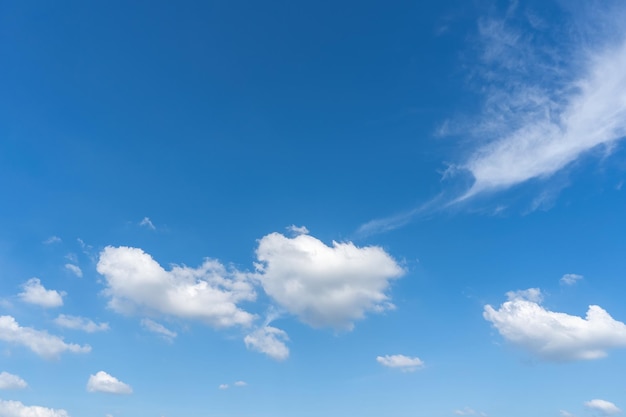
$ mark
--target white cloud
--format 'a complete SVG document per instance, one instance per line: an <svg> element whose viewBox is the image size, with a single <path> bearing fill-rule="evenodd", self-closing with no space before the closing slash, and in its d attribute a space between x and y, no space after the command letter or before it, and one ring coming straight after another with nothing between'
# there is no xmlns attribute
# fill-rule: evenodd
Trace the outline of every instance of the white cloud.
<svg viewBox="0 0 626 417"><path fill-rule="evenodd" d="M299 226L291 225L287 227L287 230L295 234L309 234L309 230L304 226Z"/></svg>
<svg viewBox="0 0 626 417"><path fill-rule="evenodd" d="M56 358L62 353L66 352L79 353L86 353L91 351L91 347L87 345L82 346L75 344L64 343L63 339L57 336L51 335L46 332L27 327L20 326L12 316L0 316L0 340L11 343L24 346L40 356L48 358Z"/></svg>
<svg viewBox="0 0 626 417"><path fill-rule="evenodd" d="M58 292L54 290L48 290L43 286L38 278L32 278L22 285L23 292L19 293L18 295L21 300L27 303L38 305L47 308L59 307L63 305L63 297L66 292Z"/></svg>
<svg viewBox="0 0 626 417"><path fill-rule="evenodd" d="M53 321L59 326L75 330L81 330L90 333L109 330L109 326L108 323L96 323L89 319L77 316L74 316L61 314Z"/></svg>
<svg viewBox="0 0 626 417"><path fill-rule="evenodd" d="M376 358L377 362L387 367L398 369L407 372L411 372L423 367L424 365L423 361L417 357L411 357L403 355L387 355L383 356L379 356Z"/></svg>
<svg viewBox="0 0 626 417"><path fill-rule="evenodd" d="M64 409L54 409L38 406L27 406L18 401L7 401L0 399L0 416L5 417L69 417L69 414Z"/></svg>
<svg viewBox="0 0 626 417"><path fill-rule="evenodd" d="M116 378L103 371L99 371L94 375L90 375L86 388L88 392L98 392L114 394L131 394L133 391L129 385L122 382Z"/></svg>
<svg viewBox="0 0 626 417"><path fill-rule="evenodd" d="M352 328L354 320L363 318L366 312L372 311L377 312L393 308L386 293L392 279L400 277L404 272L394 259L381 248L373 246L359 248L350 242L344 243L333 242L331 247L311 236L303 234L290 238L278 233L272 233L260 239L256 253L258 259L256 276L260 281L266 293L281 306L304 322L315 327Z"/></svg>
<svg viewBox="0 0 626 417"><path fill-rule="evenodd" d="M78 277L81 278L83 277L83 273L80 267L76 265L70 263L66 263L68 264L65 264L65 268L71 272Z"/></svg>
<svg viewBox="0 0 626 417"><path fill-rule="evenodd" d="M244 387L248 385L245 381L236 381L233 385L237 387Z"/></svg>
<svg viewBox="0 0 626 417"><path fill-rule="evenodd" d="M225 390L229 388L229 385L227 384L220 384L218 387L218 389L223 390Z"/></svg>
<svg viewBox="0 0 626 417"><path fill-rule="evenodd" d="M167 272L148 254L138 248L109 246L102 251L97 266L97 271L105 277L107 286L104 293L110 297L109 307L118 312L129 314L135 312L167 315L200 320L214 327L227 327L237 325L249 326L256 316L242 310L237 304L241 302L254 300L256 296L254 289L245 275L236 271L229 271L217 260L206 259L197 269L184 266L174 266Z"/></svg>
<svg viewBox="0 0 626 417"><path fill-rule="evenodd" d="M469 407L464 407L466 408L454 410L454 414L456 415L465 416L475 416L486 417L487 415L486 413L479 411L477 411Z"/></svg>
<svg viewBox="0 0 626 417"><path fill-rule="evenodd" d="M62 241L60 237L56 236L52 236L43 241L44 244L48 245L56 243L60 243Z"/></svg>
<svg viewBox="0 0 626 417"><path fill-rule="evenodd" d="M573 274L564 274L560 280L561 285L573 285L577 283L578 281L583 279L583 275Z"/></svg>
<svg viewBox="0 0 626 417"><path fill-rule="evenodd" d="M600 413L604 416L609 416L619 414L621 413L621 409L619 409L616 405L611 402L605 400L599 399L594 399L584 403L585 406L590 409L596 411Z"/></svg>
<svg viewBox="0 0 626 417"><path fill-rule="evenodd" d="M287 359L289 355L289 350L285 343L285 342L289 340L287 333L280 329L269 326L265 326L256 330L243 338L247 348L261 352L266 354L272 358L281 361Z"/></svg>
<svg viewBox="0 0 626 417"><path fill-rule="evenodd" d="M142 319L141 324L145 329L151 332L158 334L164 338L169 341L177 337L177 333L168 329L159 323L149 319Z"/></svg>
<svg viewBox="0 0 626 417"><path fill-rule="evenodd" d="M575 415L565 410L560 410L559 413L561 417L575 417Z"/></svg>
<svg viewBox="0 0 626 417"><path fill-rule="evenodd" d="M144 217L140 223L138 225L146 227L152 230L156 230L156 228L152 222L148 217Z"/></svg>
<svg viewBox="0 0 626 417"><path fill-rule="evenodd" d="M486 107L481 118L476 123L475 135L483 139L483 144L473 151L460 168L467 170L473 177L474 183L461 200L483 192L505 189L535 178L543 179L551 176L600 146L607 151L626 136L626 61L626 41L601 46L591 45L577 48L571 44L564 46L569 56L559 56L555 49L547 49L545 42L540 42L541 37L533 36L512 27L506 20L481 20L480 33L484 41L483 60L486 66L479 71L484 77L483 91L487 91Z"/></svg>
<svg viewBox="0 0 626 417"><path fill-rule="evenodd" d="M22 378L16 375L5 372L0 372L0 388L5 390L10 389L24 389L29 385Z"/></svg>
<svg viewBox="0 0 626 417"><path fill-rule="evenodd" d="M526 291L531 298L523 298L524 292L508 292L509 300L501 305L497 310L489 305L485 305L483 315L486 320L490 321L502 336L511 343L525 349L545 360L554 361L564 361L598 359L607 355L607 350L613 348L626 347L626 325L613 319L608 313L599 306L590 305L585 318L547 310L539 304L540 296L532 289Z"/></svg>

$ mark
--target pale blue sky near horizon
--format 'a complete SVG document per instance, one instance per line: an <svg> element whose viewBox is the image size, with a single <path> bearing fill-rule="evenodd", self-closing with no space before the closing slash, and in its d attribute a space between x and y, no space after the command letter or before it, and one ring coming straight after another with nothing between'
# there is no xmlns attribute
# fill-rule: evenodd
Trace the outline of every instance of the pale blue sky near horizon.
<svg viewBox="0 0 626 417"><path fill-rule="evenodd" d="M625 6L618 1L289 2L285 1L69 2L7 1L0 5L0 331L0 417L160 417L458 416L612 416L626 411L626 380L619 371L626 363L626 210L626 49Z"/></svg>

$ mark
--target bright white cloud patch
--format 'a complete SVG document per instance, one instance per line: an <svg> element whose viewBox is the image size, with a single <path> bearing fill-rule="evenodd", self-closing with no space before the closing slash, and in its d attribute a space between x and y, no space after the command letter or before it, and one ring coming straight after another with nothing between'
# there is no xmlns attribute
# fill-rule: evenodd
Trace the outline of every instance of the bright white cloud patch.
<svg viewBox="0 0 626 417"><path fill-rule="evenodd" d="M96 323L89 319L81 317L61 314L53 321L58 325L69 329L85 331L85 332L90 333L109 330L109 323Z"/></svg>
<svg viewBox="0 0 626 417"><path fill-rule="evenodd" d="M6 401L0 399L0 416L3 417L69 417L69 414L64 409L54 409L38 406L27 406L18 401Z"/></svg>
<svg viewBox="0 0 626 417"><path fill-rule="evenodd" d="M621 413L621 409L619 409L616 405L611 402L605 400L599 399L594 399L584 403L585 406L590 409L599 412L605 416L609 416L619 414Z"/></svg>
<svg viewBox="0 0 626 417"><path fill-rule="evenodd" d="M22 285L23 291L17 295L24 302L41 306L47 308L59 307L63 305L63 300L64 292L58 292L54 290L48 290L43 286L38 278L32 278Z"/></svg>
<svg viewBox="0 0 626 417"><path fill-rule="evenodd" d="M585 318L547 310L539 304L541 300L541 296L531 289L526 291L531 296L527 299L522 296L525 292L508 292L509 300L501 305L497 310L489 305L485 306L483 315L486 320L490 321L502 336L510 342L546 360L557 361L587 360L600 358L607 355L607 350L613 348L626 347L626 325L613 319L608 313L599 306L590 305Z"/></svg>
<svg viewBox="0 0 626 417"><path fill-rule="evenodd" d="M576 284L578 281L583 279L583 275L573 274L564 274L560 280L561 285L568 285L568 286Z"/></svg>
<svg viewBox="0 0 626 417"><path fill-rule="evenodd" d="M23 379L16 375L5 372L0 372L0 389L6 390L11 389L24 389L29 385Z"/></svg>
<svg viewBox="0 0 626 417"><path fill-rule="evenodd" d="M379 356L376 358L377 362L387 367L393 368L408 372L411 372L423 367L424 363L420 358L416 357L411 357L403 355L387 355L383 356Z"/></svg>
<svg viewBox="0 0 626 417"><path fill-rule="evenodd" d="M207 259L198 269L184 266L174 266L168 271L164 269L148 254L138 248L109 246L102 251L97 266L97 271L105 277L107 286L104 293L110 297L109 306L116 311L127 314L135 312L157 313L191 319L198 319L214 327L227 327L237 325L249 326L255 317L238 306L239 302L255 300L255 292L245 275L236 271L228 271L219 261Z"/></svg>
<svg viewBox="0 0 626 417"><path fill-rule="evenodd" d="M76 265L69 263L68 263L64 265L66 269L71 272L75 275L80 278L82 278L83 274L83 273L80 267Z"/></svg>
<svg viewBox="0 0 626 417"><path fill-rule="evenodd" d="M27 327L21 327L12 316L0 316L0 340L13 344L25 346L35 353L46 358L56 358L62 353L66 352L79 353L86 353L91 351L91 347L88 345L81 346L77 344L69 344L64 342L63 339L57 336L51 335L46 332Z"/></svg>
<svg viewBox="0 0 626 417"><path fill-rule="evenodd" d="M285 342L289 340L287 333L280 329L269 326L265 326L256 330L249 335L245 336L244 341L248 349L254 350L265 354L276 360L284 360L288 358L289 354L289 350L285 343Z"/></svg>
<svg viewBox="0 0 626 417"><path fill-rule="evenodd" d="M378 312L393 308L386 293L389 288L391 280L400 277L404 272L394 259L381 248L372 246L359 248L350 242L344 243L333 242L332 247L311 236L303 234L290 238L278 233L273 233L261 238L256 253L258 261L256 274L266 293L281 306L304 322L315 327L330 327L342 329L351 329L355 320L363 318L366 312L371 311Z"/></svg>
<svg viewBox="0 0 626 417"><path fill-rule="evenodd" d="M142 319L141 322L142 327L149 331L157 334L163 337L167 340L171 341L173 339L177 337L177 333L170 330L161 324L149 319Z"/></svg>
<svg viewBox="0 0 626 417"><path fill-rule="evenodd" d="M472 187L462 198L467 198L482 192L508 188L534 178L546 178L575 161L596 147L603 145L606 151L626 135L626 41L599 48L585 48L583 53L576 53L570 44L567 49L570 54L562 57L554 56L554 52L535 42L534 38L508 26L506 22L483 20L480 25L480 33L485 45L483 53L488 94L486 108L481 120L476 122L478 135L493 139L472 153L461 167L470 172L474 179ZM591 55L590 50L600 51ZM564 66L561 61L567 62L569 66Z"/></svg>
<svg viewBox="0 0 626 417"><path fill-rule="evenodd" d="M103 371L100 371L94 375L90 375L87 385L87 392L98 392L114 394L130 394L133 392L131 387L127 384L122 382L116 378Z"/></svg>

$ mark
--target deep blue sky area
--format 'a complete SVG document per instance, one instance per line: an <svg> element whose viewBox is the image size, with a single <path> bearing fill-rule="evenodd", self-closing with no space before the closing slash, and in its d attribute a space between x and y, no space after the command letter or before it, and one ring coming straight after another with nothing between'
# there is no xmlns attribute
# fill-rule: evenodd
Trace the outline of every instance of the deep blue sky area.
<svg viewBox="0 0 626 417"><path fill-rule="evenodd" d="M626 284L626 145L626 8L620 2L504 1L315 1L54 2L10 0L0 6L0 417L157 417L470 416L529 416L594 417L620 415L626 404L626 380L616 371L626 366Z"/></svg>

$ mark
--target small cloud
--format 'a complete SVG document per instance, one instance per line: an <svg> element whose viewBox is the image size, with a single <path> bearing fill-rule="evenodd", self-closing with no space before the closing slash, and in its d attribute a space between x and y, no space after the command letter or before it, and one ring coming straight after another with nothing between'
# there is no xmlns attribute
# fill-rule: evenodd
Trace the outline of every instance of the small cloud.
<svg viewBox="0 0 626 417"><path fill-rule="evenodd" d="M560 410L559 412L561 417L576 417L575 415L565 410Z"/></svg>
<svg viewBox="0 0 626 417"><path fill-rule="evenodd" d="M621 409L619 409L616 405L611 402L605 400L599 399L594 399L584 403L585 407L598 412L605 416L609 416L619 414L621 413Z"/></svg>
<svg viewBox="0 0 626 417"><path fill-rule="evenodd" d="M17 295L24 302L37 305L47 308L59 307L63 305L63 297L67 294L64 292L58 292L54 290L48 290L43 286L38 278L32 278L22 285L23 291Z"/></svg>
<svg viewBox="0 0 626 417"><path fill-rule="evenodd" d="M87 392L99 392L115 394L130 394L133 392L131 387L129 385L122 382L116 378L103 371L100 371L94 375L90 375L87 385Z"/></svg>
<svg viewBox="0 0 626 417"><path fill-rule="evenodd" d="M483 412L477 411L469 407L464 407L466 408L454 410L454 414L456 415L463 416L476 416L485 417L488 415L487 414Z"/></svg>
<svg viewBox="0 0 626 417"><path fill-rule="evenodd" d="M237 387L244 387L248 385L245 381L236 381L233 385Z"/></svg>
<svg viewBox="0 0 626 417"><path fill-rule="evenodd" d="M304 226L299 226L291 225L286 228L286 229L291 232L298 235L303 234L309 234L309 230Z"/></svg>
<svg viewBox="0 0 626 417"><path fill-rule="evenodd" d="M21 417L30 417L34 416L41 417L70 417L66 410L60 409L55 409L39 406L27 406L18 401L8 401L0 399L0 416Z"/></svg>
<svg viewBox="0 0 626 417"><path fill-rule="evenodd" d="M0 372L0 389L4 390L13 389L25 389L28 385L23 379L16 375L11 374L6 372Z"/></svg>
<svg viewBox="0 0 626 417"><path fill-rule="evenodd" d="M83 277L83 273L80 267L76 265L68 263L66 265L65 263L65 268L71 272L78 277L81 278Z"/></svg>
<svg viewBox="0 0 626 417"><path fill-rule="evenodd" d="M148 217L144 217L142 221L138 225L146 227L152 230L156 230L156 228L152 222Z"/></svg>
<svg viewBox="0 0 626 417"><path fill-rule="evenodd" d="M223 390L225 390L229 388L229 385L227 384L220 384L218 387L218 389Z"/></svg>
<svg viewBox="0 0 626 417"><path fill-rule="evenodd" d="M526 290L508 291L506 295L509 301L513 301L524 300L536 303L540 303L543 299L543 296L539 288L530 288Z"/></svg>
<svg viewBox="0 0 626 417"><path fill-rule="evenodd" d="M157 334L163 337L167 340L171 342L175 338L177 337L177 333L168 329L162 325L152 320L148 319L142 319L141 322L142 327L149 331Z"/></svg>
<svg viewBox="0 0 626 417"><path fill-rule="evenodd" d="M561 285L566 285L570 286L576 284L578 281L583 279L583 275L573 274L564 274L560 280L561 281L559 281Z"/></svg>
<svg viewBox="0 0 626 417"><path fill-rule="evenodd" d="M69 329L85 331L85 332L90 333L109 330L109 326L108 323L100 323L98 324L89 319L81 317L61 314L53 321L58 325Z"/></svg>
<svg viewBox="0 0 626 417"><path fill-rule="evenodd" d="M289 355L289 349L284 342L289 340L287 333L280 329L269 326L265 326L244 337L244 341L247 348L261 352L266 354L272 358L281 361L287 359Z"/></svg>
<svg viewBox="0 0 626 417"><path fill-rule="evenodd" d="M41 242L44 244L49 245L57 243L59 243L63 240L60 237L56 236L52 236Z"/></svg>
<svg viewBox="0 0 626 417"><path fill-rule="evenodd" d="M406 372L411 372L423 367L424 365L423 361L417 357L410 357L403 355L387 355L383 356L379 356L375 359L381 364L387 367L399 369Z"/></svg>

